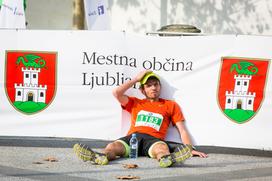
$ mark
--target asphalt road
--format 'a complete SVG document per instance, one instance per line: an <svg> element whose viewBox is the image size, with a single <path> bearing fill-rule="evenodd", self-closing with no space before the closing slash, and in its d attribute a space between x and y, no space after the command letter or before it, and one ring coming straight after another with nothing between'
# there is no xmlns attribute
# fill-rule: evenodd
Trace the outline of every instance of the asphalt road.
<svg viewBox="0 0 272 181"><path fill-rule="evenodd" d="M13 137L2 137L0 139L0 180L8 181L27 180L25 181L40 180L49 181L53 180L60 181L75 180L79 181L86 180L121 180L117 178L123 176L129 176L138 178L137 180L153 180L159 181L163 180L167 181L176 180L264 180L272 180L272 152L259 150L253 150L234 148L199 146L199 149L208 153L209 157L204 159L196 157L191 158L184 163L170 168L160 168L157 161L146 157L141 157L135 160L127 159L120 159L112 162L108 165L102 166L93 165L88 162L83 162L76 157L72 148L73 144L80 142L90 145L98 151L107 144L107 141L99 140L82 139L60 138ZM139 168L131 169L123 168L124 164L137 164Z"/></svg>

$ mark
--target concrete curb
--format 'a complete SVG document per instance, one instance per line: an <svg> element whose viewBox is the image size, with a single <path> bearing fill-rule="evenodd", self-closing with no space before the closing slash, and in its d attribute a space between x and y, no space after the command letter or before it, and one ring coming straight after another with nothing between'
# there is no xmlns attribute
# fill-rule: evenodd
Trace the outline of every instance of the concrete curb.
<svg viewBox="0 0 272 181"><path fill-rule="evenodd" d="M72 148L75 143L79 143L79 142L84 144L91 145L92 148L103 148L110 142L112 141L108 140L90 139L82 138L72 138L50 137L38 137L18 136L0 136L0 146L5 146L28 147L38 147L61 148ZM228 147L212 146L198 145L200 146L196 146L199 151L202 151L208 154L211 153L225 154L240 155L255 156L268 157L272 157L272 151L253 149L236 148Z"/></svg>

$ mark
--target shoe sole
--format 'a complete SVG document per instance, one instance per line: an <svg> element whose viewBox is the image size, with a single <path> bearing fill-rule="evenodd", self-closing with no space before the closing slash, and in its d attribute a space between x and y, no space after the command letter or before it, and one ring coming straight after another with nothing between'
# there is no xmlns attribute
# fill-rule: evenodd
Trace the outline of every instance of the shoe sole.
<svg viewBox="0 0 272 181"><path fill-rule="evenodd" d="M89 146L79 144L75 144L73 147L74 152L76 153L77 157L84 161L84 162L89 161L95 164L101 165L105 165L108 164L108 160L106 156L103 156L99 155L88 147Z"/></svg>
<svg viewBox="0 0 272 181"><path fill-rule="evenodd" d="M75 144L73 147L73 149L77 156L79 158L85 162L87 161L91 161L94 162L95 160L95 152L94 152L87 147L87 146L79 144Z"/></svg>
<svg viewBox="0 0 272 181"><path fill-rule="evenodd" d="M182 146L177 148L179 150L172 153L173 162L174 161L176 163L181 163L190 158L194 155L192 155L192 150L190 146L188 145L184 145L186 146Z"/></svg>

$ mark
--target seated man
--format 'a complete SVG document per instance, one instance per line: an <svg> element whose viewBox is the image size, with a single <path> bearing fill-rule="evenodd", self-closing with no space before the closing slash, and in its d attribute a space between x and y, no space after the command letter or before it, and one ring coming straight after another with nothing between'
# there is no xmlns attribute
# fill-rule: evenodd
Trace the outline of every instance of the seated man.
<svg viewBox="0 0 272 181"><path fill-rule="evenodd" d="M127 136L121 138L113 142L108 144L102 153L95 152L85 145L77 144L74 145L74 150L79 158L85 161L90 161L101 166L107 164L109 160L113 160L119 157L126 157L129 155L130 151L129 141L133 133L136 133L138 141L138 152L140 156L146 156L157 159L161 167L169 167L176 163L182 162L193 155L196 155L202 157L207 157L207 154L192 149L192 143L187 130L184 124L184 118L180 109L177 103L173 101L160 98L161 87L160 78L150 70L140 72L135 78L126 82L113 90L113 94L122 106L122 108L131 113L131 126ZM180 146L175 149L174 152L170 153L169 145L164 141L170 122L175 125L180 135L183 142ZM125 95L125 92L139 81L140 83L140 90L146 98L142 99Z"/></svg>

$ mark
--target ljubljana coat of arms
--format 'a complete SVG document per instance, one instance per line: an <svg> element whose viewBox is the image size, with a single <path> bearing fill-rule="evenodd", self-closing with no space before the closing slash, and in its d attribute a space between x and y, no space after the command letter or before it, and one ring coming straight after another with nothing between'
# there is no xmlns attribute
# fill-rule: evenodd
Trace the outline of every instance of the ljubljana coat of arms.
<svg viewBox="0 0 272 181"><path fill-rule="evenodd" d="M47 107L53 100L56 90L56 72L57 52L50 52L16 51L6 51L6 62L5 83L6 93L10 102L16 110L26 114L33 114L41 111Z"/></svg>
<svg viewBox="0 0 272 181"><path fill-rule="evenodd" d="M219 81L218 86L218 100L220 108L229 119L237 123L244 123L250 120L257 112L261 106L264 96L267 73L269 65L269 60L265 59L247 58L223 57L221 63L221 69Z"/></svg>

